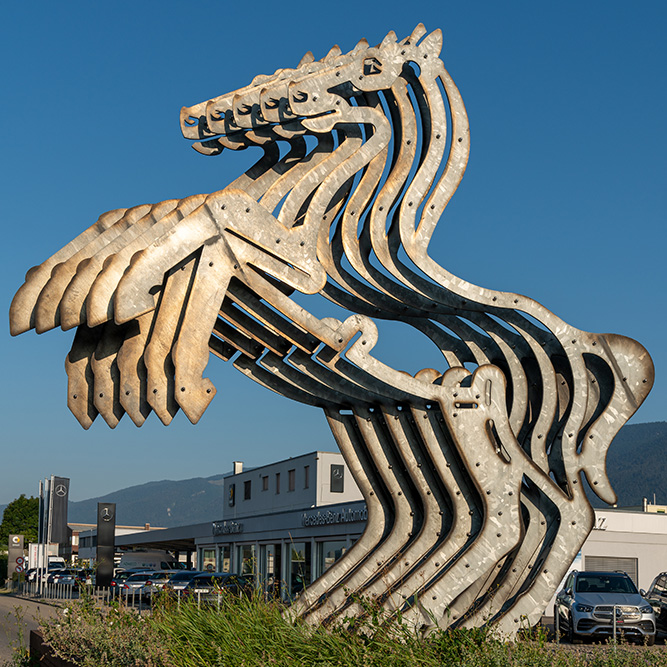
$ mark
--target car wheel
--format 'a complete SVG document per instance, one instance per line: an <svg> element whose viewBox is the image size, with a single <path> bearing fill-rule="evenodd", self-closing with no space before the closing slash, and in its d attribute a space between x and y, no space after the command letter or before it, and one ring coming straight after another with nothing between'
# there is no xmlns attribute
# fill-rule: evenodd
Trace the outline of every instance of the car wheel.
<svg viewBox="0 0 667 667"><path fill-rule="evenodd" d="M651 635L646 637L646 645L649 646L653 646L655 642L655 634Z"/></svg>
<svg viewBox="0 0 667 667"><path fill-rule="evenodd" d="M568 614L568 642L573 645L579 638L579 637L574 630L574 622L571 614Z"/></svg>

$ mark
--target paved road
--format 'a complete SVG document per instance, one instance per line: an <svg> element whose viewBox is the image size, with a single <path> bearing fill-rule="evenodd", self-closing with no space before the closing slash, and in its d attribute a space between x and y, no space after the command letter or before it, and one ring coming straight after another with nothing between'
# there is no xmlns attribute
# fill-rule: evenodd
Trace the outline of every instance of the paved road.
<svg viewBox="0 0 667 667"><path fill-rule="evenodd" d="M5 594L0 594L0 665L13 656L15 649L19 644L20 638L19 628L23 629L23 645L28 646L30 630L38 629L38 618L50 618L57 614L57 608L53 606L21 599ZM19 627L16 609L20 610L22 620Z"/></svg>

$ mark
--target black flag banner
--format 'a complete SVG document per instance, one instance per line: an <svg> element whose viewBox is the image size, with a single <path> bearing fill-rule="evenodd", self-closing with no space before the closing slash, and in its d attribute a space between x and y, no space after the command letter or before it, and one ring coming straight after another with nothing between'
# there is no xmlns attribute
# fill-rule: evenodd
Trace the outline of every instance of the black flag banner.
<svg viewBox="0 0 667 667"><path fill-rule="evenodd" d="M65 544L69 542L68 527L68 499L70 480L69 478L57 477L53 476L51 479L50 508L50 540L52 543Z"/></svg>
<svg viewBox="0 0 667 667"><path fill-rule="evenodd" d="M116 503L98 503L97 520L97 552L96 561L97 565L96 580L97 587L109 587L113 576L115 544Z"/></svg>

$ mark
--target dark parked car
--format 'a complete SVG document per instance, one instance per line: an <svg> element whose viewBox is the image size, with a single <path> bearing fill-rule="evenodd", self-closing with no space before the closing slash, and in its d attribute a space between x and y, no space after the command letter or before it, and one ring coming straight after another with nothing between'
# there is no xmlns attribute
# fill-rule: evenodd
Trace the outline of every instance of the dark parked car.
<svg viewBox="0 0 667 667"><path fill-rule="evenodd" d="M45 582L48 584L75 585L77 581L77 578L75 570L67 568L61 568L49 573Z"/></svg>
<svg viewBox="0 0 667 667"><path fill-rule="evenodd" d="M568 575L563 589L558 593L555 604L554 617L558 619L559 630L566 632L571 643L578 639L588 638L605 639L613 635L615 619L616 632L627 639L653 645L655 638L655 615L649 602L641 596L632 580L626 573L616 572L583 572L573 571Z"/></svg>
<svg viewBox="0 0 667 667"><path fill-rule="evenodd" d="M201 571L193 570L182 570L177 572L166 582L164 587L166 591L174 592L183 591L189 582L195 577L203 573Z"/></svg>
<svg viewBox="0 0 667 667"><path fill-rule="evenodd" d="M656 618L656 622L658 630L667 634L667 572L663 572L656 576L649 589L644 596L653 607Z"/></svg>
<svg viewBox="0 0 667 667"><path fill-rule="evenodd" d="M72 572L77 580L81 584L89 584L93 583L94 575L94 570L87 568L73 568Z"/></svg>
<svg viewBox="0 0 667 667"><path fill-rule="evenodd" d="M197 600L215 604L222 595L231 595L236 596L247 595L251 595L254 588L254 583L253 578L236 574L215 573L209 573L199 574L190 580L183 590L184 595L191 596L197 599Z"/></svg>
<svg viewBox="0 0 667 667"><path fill-rule="evenodd" d="M60 572L67 569L63 563L57 562L49 562L46 569L42 568L41 573L41 583L49 583L49 577L56 573ZM38 581L37 572L35 569L33 578L27 580Z"/></svg>

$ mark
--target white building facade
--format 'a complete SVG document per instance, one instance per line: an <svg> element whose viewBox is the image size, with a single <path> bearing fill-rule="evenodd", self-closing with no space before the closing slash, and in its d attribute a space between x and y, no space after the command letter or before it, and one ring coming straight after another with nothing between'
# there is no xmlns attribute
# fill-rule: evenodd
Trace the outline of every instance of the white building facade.
<svg viewBox="0 0 667 667"><path fill-rule="evenodd" d="M142 539L141 535L117 537L116 545L186 550L194 556L194 564L197 569L254 575L258 583L268 592L286 598L292 597L318 577L350 548L364 531L368 510L341 454L319 451L245 471L241 462L234 462L234 472L224 478L225 502L218 521L157 531ZM595 526L570 569L588 570L627 571L639 588L647 589L656 575L667 570L667 514L645 503L643 507L628 510L616 509L596 510ZM553 599L545 610L548 616L553 608Z"/></svg>

